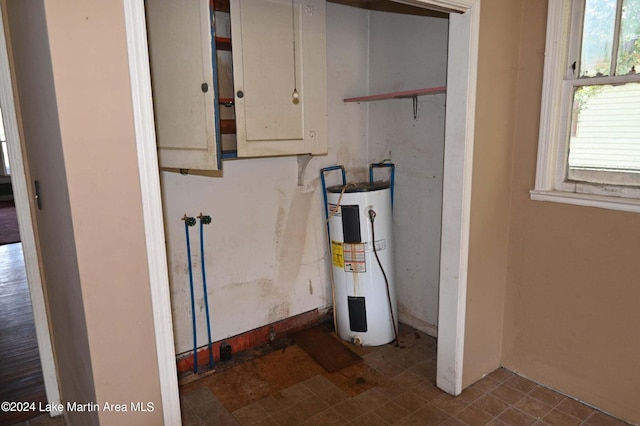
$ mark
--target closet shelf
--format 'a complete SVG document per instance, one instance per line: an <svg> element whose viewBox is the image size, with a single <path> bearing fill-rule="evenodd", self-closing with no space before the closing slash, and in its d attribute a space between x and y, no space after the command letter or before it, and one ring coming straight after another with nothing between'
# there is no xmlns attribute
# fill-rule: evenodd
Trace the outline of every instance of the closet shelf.
<svg viewBox="0 0 640 426"><path fill-rule="evenodd" d="M412 90L379 94L361 97L347 98L342 101L346 102L365 102L390 99L412 98L418 96L437 94L446 92L446 86L437 87L425 88Z"/></svg>

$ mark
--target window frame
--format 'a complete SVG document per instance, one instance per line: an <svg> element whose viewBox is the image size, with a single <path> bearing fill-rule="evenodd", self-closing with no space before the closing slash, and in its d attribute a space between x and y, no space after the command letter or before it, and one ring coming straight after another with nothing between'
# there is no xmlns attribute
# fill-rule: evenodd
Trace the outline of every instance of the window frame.
<svg viewBox="0 0 640 426"><path fill-rule="evenodd" d="M535 188L530 192L531 200L555 202L635 212L640 212L640 187L570 181L566 181L568 162L569 128L571 121L571 108L574 86L605 84L615 81L633 82L640 81L640 74L615 77L593 77L580 79L573 77L570 58L578 57L582 27L582 5L585 0L549 0L548 6L547 29L538 150Z"/></svg>

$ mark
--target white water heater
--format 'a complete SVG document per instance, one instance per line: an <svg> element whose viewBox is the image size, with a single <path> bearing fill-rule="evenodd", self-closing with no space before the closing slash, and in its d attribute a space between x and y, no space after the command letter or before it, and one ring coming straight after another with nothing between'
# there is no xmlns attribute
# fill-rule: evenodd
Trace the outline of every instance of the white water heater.
<svg viewBox="0 0 640 426"><path fill-rule="evenodd" d="M336 323L338 336L344 340L367 346L373 346L387 344L396 338L398 316L396 305L393 264L392 219L392 197L389 183L385 182L367 183L340 185L327 188L328 221L331 249L331 259L335 297Z"/></svg>

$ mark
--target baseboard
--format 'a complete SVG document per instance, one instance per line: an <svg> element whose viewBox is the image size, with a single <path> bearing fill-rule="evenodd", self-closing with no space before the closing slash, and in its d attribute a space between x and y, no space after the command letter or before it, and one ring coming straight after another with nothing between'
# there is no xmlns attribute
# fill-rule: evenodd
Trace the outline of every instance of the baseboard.
<svg viewBox="0 0 640 426"><path fill-rule="evenodd" d="M214 361L219 361L220 355L220 347L221 343L225 342L231 346L233 354L248 350L268 343L274 340L321 323L332 320L332 311L329 307L328 309L316 309L270 324L257 328L253 330L212 343L212 350L214 357ZM177 368L179 374L193 371L193 352L178 355L177 360ZM209 351L207 345L198 349L197 354L198 365L207 366L209 362Z"/></svg>
<svg viewBox="0 0 640 426"><path fill-rule="evenodd" d="M423 332L432 337L437 338L438 332L437 326L428 323L411 315L412 314L400 311L399 314L399 321L416 329Z"/></svg>

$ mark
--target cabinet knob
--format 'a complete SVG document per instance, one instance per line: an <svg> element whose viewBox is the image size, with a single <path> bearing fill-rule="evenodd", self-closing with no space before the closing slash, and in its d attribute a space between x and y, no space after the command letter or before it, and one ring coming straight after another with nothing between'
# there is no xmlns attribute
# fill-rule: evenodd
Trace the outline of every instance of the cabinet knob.
<svg viewBox="0 0 640 426"><path fill-rule="evenodd" d="M244 96L244 92L242 90L238 90L236 94L238 98L243 98Z"/></svg>
<svg viewBox="0 0 640 426"><path fill-rule="evenodd" d="M209 87L207 83L205 82L206 83L202 83L201 88L201 89L203 93L207 93L209 89Z"/></svg>

